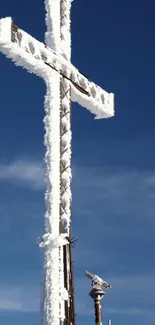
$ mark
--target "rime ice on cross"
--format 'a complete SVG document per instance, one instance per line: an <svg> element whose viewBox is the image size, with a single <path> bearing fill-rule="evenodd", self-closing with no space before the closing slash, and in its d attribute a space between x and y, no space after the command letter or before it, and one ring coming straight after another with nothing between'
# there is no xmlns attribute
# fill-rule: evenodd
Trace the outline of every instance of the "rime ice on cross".
<svg viewBox="0 0 155 325"><path fill-rule="evenodd" d="M70 163L71 157L71 136L70 113L70 106L71 100L76 101L81 105L86 108L98 118L107 118L114 115L114 101L113 94L108 93L90 81L73 66L70 61L71 51L70 14L71 4L71 0L45 0L47 33L46 31L45 38L46 45L38 41L15 25L10 17L6 18L0 20L0 51L13 60L15 64L25 68L31 73L33 73L42 78L46 84L45 109L45 116L44 120L45 128L45 140L46 152L45 156L46 170L46 180L47 188L45 196L46 205L45 224L45 239L47 234L51 234L52 238L58 239L62 232L67 232L70 237L71 191L71 167ZM42 322L45 325L57 325L64 322L67 325L72 321L67 315L66 307L71 309L71 296L72 292L69 277L70 267L69 244L65 245L66 252L64 249L64 243L60 242L52 245L50 240L50 244L45 245L44 252L44 288L43 299ZM64 268L64 252L67 257ZM64 271L67 276L66 280L64 276Z"/></svg>

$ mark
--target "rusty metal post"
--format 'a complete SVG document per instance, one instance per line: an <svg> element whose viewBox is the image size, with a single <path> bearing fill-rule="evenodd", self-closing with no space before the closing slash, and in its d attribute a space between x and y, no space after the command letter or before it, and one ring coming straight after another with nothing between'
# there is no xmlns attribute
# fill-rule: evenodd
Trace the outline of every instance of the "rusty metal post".
<svg viewBox="0 0 155 325"><path fill-rule="evenodd" d="M102 325L102 298L104 297L105 293L105 292L101 290L103 289L99 289L95 288L94 289L93 288L89 294L92 298L94 301L95 317L95 325Z"/></svg>

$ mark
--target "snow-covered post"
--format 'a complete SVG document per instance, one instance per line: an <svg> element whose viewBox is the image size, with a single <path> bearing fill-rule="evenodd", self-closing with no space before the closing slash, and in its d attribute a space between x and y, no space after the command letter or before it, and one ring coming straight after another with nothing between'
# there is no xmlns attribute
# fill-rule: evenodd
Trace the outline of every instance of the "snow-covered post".
<svg viewBox="0 0 155 325"><path fill-rule="evenodd" d="M46 113L49 109L51 113L54 108L51 102L57 98L56 102L53 102L56 108L57 114L56 119L51 118L50 122L51 136L53 135L55 140L55 146L57 146L56 166L57 186L53 183L53 175L51 168L48 173L49 166L51 166L52 153L55 152L55 147L50 145L50 138L49 141L49 146L46 142L47 148L46 156L47 176L47 188L49 184L49 190L47 189L46 200L47 204L47 215L48 213L48 205L50 210L51 216L52 231L57 237L59 230L59 223L62 223L68 234L70 237L70 215L71 193L70 182L71 184L71 168L70 164L71 154L71 137L70 114L70 105L71 101L70 94L70 82L61 76L61 82L59 74L55 80L55 76L50 76L47 82L47 91L46 102L48 102L48 96L50 96L48 106L46 103ZM71 51L70 15L71 4L71 0L45 0L47 33L45 35L45 40L48 47L52 48L57 54L61 54L70 63ZM51 277L57 281L57 299L56 296L56 292L53 296L53 289L50 291L52 295L51 297L47 297L49 294L46 287L49 283L47 276L47 248L45 251L45 286L44 309L44 316L48 315L48 309L49 307L46 300L53 301L52 305L56 307L52 308L55 314L54 308L58 308L58 299L59 301L59 316L61 321L64 321L65 317L64 292L64 247L60 245L59 249L51 250L49 254L50 258L54 253L54 261L51 265L58 264L58 254L59 256L59 271L56 275L51 267ZM54 214L49 202L52 202L48 192L53 188L56 194L57 198L55 196L56 204L56 213ZM67 272L67 292L69 289L69 284L68 282L70 269L69 268L69 264L66 262ZM55 121L56 132L57 136L52 133L52 121ZM48 117L46 114L45 122L45 126L47 130L46 121ZM55 84L54 89L52 87L53 82L54 80ZM50 232L50 229L46 228L46 232ZM66 246L66 255L69 254ZM69 261L69 257L67 256L66 261L67 262ZM60 187L60 192L55 190ZM58 205L60 204L59 212L58 209ZM45 137L47 137L47 131ZM52 204L55 204L54 200ZM49 90L51 85L51 90Z"/></svg>
<svg viewBox="0 0 155 325"><path fill-rule="evenodd" d="M69 235L70 226L70 222L71 208L70 209L71 201L71 88L70 81L63 77L61 79L60 95L61 97L61 106L60 129L61 134L60 141L61 161L60 159L61 195L61 219ZM66 59L68 63L70 63L71 55L71 41L70 22L70 18L71 0L61 0L60 4L61 22L60 26L61 38L61 55ZM67 68L64 75L68 75L68 70Z"/></svg>
<svg viewBox="0 0 155 325"><path fill-rule="evenodd" d="M59 134L58 138L60 151L57 163L57 167L59 168L59 178L60 186L59 201L60 207L59 212L60 214L57 218L57 228L58 226L58 222L65 226L68 236L70 236L70 215L71 193L70 185L71 179L71 169L70 165L71 153L71 138L70 115L70 82L61 77L61 84L60 81L60 75L57 82L57 92L53 95L59 98L57 109L59 113L60 123L57 122L57 128L59 128ZM52 48L57 54L61 54L66 60L70 62L71 50L70 20L71 0L62 0L58 1L54 0L46 0L45 2L47 31L45 35L45 40L48 47ZM59 272L57 272L57 276L59 276L59 316L61 321L64 321L65 317L64 294L64 258L63 254L64 248L62 245L59 249ZM67 275L71 271L68 269ZM68 284L66 289L69 289ZM54 300L55 300L54 296L52 295Z"/></svg>
<svg viewBox="0 0 155 325"><path fill-rule="evenodd" d="M45 199L47 210L45 217L45 232L51 234L55 237L59 237L60 211L60 201L61 203L60 194L60 103L60 76L55 70L46 78L46 86L47 92L45 98L45 116L44 120L46 133L45 138L46 152L45 156L46 172L46 179L47 189ZM48 245L45 249L44 254L44 282L43 305L43 325L59 325L61 304L60 301L60 274L63 264L63 256L59 254L61 247L54 248ZM58 54L60 54L61 49L60 45L60 0L45 0L46 18L47 31L45 35L45 39L46 45Z"/></svg>
<svg viewBox="0 0 155 325"><path fill-rule="evenodd" d="M60 131L59 127L60 115L60 76L55 72L53 72L46 81L47 92L45 98L45 116L44 120L46 133L45 135L46 155L45 153L46 173L46 182L47 188L45 196L46 208L47 210L45 216L45 233L50 234L55 238L59 236L59 215L60 193L60 173L59 169L60 153ZM47 244L44 251L44 291L45 289L43 300L44 307L43 309L44 325L59 325L59 270L60 266L59 255L59 246L54 248L50 245Z"/></svg>
<svg viewBox="0 0 155 325"><path fill-rule="evenodd" d="M70 230L71 208L71 90L70 81L62 77L61 80L60 92L61 100L60 132L60 150L61 154L60 167L61 197L60 220L61 223L65 228L70 238ZM65 287L68 293L68 299L64 302L62 300L61 309L61 313L60 318L63 322L66 317L66 322L70 322L69 317L71 305L72 293L71 295L70 281L71 271L70 267L71 263L70 248L68 244L64 247L60 247L60 256L66 259L65 262L60 271L60 276L61 282L60 287ZM70 22L71 4L71 0L60 0L60 14L61 18L60 25L61 49L61 54L70 64L71 56L71 37ZM68 75L67 68L65 74Z"/></svg>

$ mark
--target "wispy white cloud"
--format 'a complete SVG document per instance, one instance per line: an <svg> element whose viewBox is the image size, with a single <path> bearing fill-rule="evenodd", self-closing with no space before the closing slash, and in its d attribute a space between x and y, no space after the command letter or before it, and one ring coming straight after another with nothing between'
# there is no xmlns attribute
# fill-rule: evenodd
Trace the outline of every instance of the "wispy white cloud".
<svg viewBox="0 0 155 325"><path fill-rule="evenodd" d="M128 196L129 199L138 195L147 195L147 199L152 197L154 193L155 196L155 171L149 171L133 169L107 168L101 168L95 167L91 168L79 167L75 165L72 166L73 178L73 190L79 191L84 191L85 193L84 199L87 199L87 194L94 197L94 199L100 198L101 199L124 199ZM35 161L22 159L18 159L8 163L0 163L0 180L10 182L17 182L20 186L24 184L35 189L41 189L45 188L44 180L45 176L45 171L44 164L40 161ZM88 214L90 210L87 208L83 208L82 212Z"/></svg>
<svg viewBox="0 0 155 325"><path fill-rule="evenodd" d="M0 309L7 310L21 311L30 312L34 312L39 311L39 286L38 284L38 288L31 286L32 287L26 286L11 286L9 287L4 285L0 285Z"/></svg>
<svg viewBox="0 0 155 325"><path fill-rule="evenodd" d="M100 211L99 216L104 213L104 221L107 214L108 215L122 215L125 217L129 214L135 218L154 218L155 210L154 202L155 194L155 171L149 171L133 169L107 168L81 168L74 166L73 171L73 188L76 192L76 200L72 202L79 208L81 215L89 216L89 212L92 211L92 206L96 208L98 207Z"/></svg>
<svg viewBox="0 0 155 325"><path fill-rule="evenodd" d="M28 186L33 189L39 190L44 188L44 167L42 163L37 161L16 160L7 164L0 164L0 180L10 182L17 183L21 185L24 185Z"/></svg>

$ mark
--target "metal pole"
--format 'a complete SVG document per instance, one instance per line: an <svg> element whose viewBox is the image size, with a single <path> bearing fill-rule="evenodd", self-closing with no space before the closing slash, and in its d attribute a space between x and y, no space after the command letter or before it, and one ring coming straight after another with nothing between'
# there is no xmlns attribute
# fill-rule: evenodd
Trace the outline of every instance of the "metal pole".
<svg viewBox="0 0 155 325"><path fill-rule="evenodd" d="M102 325L102 305L101 303L103 296L104 298L105 292L100 289L94 288L89 294L92 298L94 301L95 317L95 325Z"/></svg>
<svg viewBox="0 0 155 325"><path fill-rule="evenodd" d="M113 324L111 323L111 319L108 320L108 325L109 325Z"/></svg>

